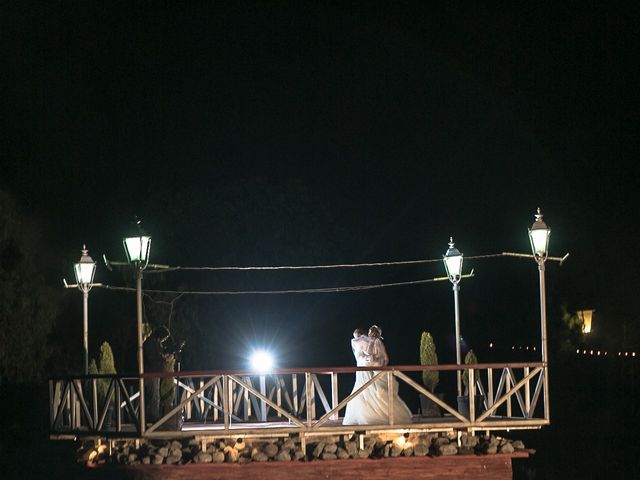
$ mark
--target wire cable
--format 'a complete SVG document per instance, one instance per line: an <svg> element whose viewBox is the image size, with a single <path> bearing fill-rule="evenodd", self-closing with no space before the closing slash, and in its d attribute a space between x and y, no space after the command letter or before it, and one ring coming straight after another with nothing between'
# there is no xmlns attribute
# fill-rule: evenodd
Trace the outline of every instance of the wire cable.
<svg viewBox="0 0 640 480"><path fill-rule="evenodd" d="M196 267L187 267L177 266L154 270L146 270L144 274L162 273L176 271L248 271L271 270L301 270L324 269L356 268L363 267L372 267L389 266L406 265L425 264L429 263L442 262L442 258L426 259L399 261L377 262L350 264L305 265L296 266L292 265L278 266L247 266L243 267L235 266L226 266L214 267L210 266ZM468 260L505 256L502 253L494 254L463 257Z"/></svg>
<svg viewBox="0 0 640 480"><path fill-rule="evenodd" d="M379 284L351 286L302 289L272 290L227 291L186 291L164 290L155 290L145 289L143 294L147 295L155 293L160 294L204 295L236 295L259 294L292 294L315 293L330 293L356 291L366 290L399 286L414 285L437 282L438 281L448 280L447 276L436 278L410 281ZM136 288L128 287L106 286L105 284L104 288L110 290L131 292L135 292Z"/></svg>

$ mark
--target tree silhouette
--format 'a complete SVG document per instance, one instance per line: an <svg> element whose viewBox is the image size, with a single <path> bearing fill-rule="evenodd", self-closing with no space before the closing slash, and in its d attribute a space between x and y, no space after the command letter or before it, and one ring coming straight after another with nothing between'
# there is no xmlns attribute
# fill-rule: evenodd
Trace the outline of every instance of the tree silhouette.
<svg viewBox="0 0 640 480"><path fill-rule="evenodd" d="M58 309L58 296L51 287L47 286L41 272L37 267L38 246L41 236L35 224L25 217L13 200L6 192L0 191L0 377L13 382L22 382L35 381L44 375L47 361L52 350L46 339L53 328Z"/></svg>

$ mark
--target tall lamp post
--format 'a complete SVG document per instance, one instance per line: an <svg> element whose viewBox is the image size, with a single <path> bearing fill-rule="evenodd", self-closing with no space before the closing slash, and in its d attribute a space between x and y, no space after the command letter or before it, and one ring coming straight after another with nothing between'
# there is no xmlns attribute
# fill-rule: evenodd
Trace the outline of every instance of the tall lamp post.
<svg viewBox="0 0 640 480"><path fill-rule="evenodd" d="M545 392L544 401L545 418L549 418L548 363L547 332L546 307L545 268L545 264L548 254L548 248L551 231L543 220L543 216L539 207L535 216L535 221L529 231L529 235L533 256L538 266L539 273L541 329L542 357L542 361L544 364L544 384Z"/></svg>
<svg viewBox="0 0 640 480"><path fill-rule="evenodd" d="M461 365L460 338L459 298L459 284L462 274L463 255L456 247L451 236L448 249L443 258L445 268L449 279L453 286L454 298L455 325L456 347L456 361L457 365ZM462 396L461 377L461 372L457 369L457 395Z"/></svg>
<svg viewBox="0 0 640 480"><path fill-rule="evenodd" d="M144 380L142 376L144 372L143 347L142 308L142 272L147 267L149 256L151 241L151 236L147 235L142 229L140 225L140 221L136 221L136 226L134 231L130 235L123 238L123 244L129 264L135 269L136 284L137 316L137 357L138 363L140 414L140 428L142 434L146 428L144 389Z"/></svg>
<svg viewBox="0 0 640 480"><path fill-rule="evenodd" d="M88 376L88 294L93 286L93 281L96 269L96 263L89 255L85 245L83 245L82 253L79 261L74 264L74 270L76 281L76 285L83 295L83 338L84 360L84 374Z"/></svg>

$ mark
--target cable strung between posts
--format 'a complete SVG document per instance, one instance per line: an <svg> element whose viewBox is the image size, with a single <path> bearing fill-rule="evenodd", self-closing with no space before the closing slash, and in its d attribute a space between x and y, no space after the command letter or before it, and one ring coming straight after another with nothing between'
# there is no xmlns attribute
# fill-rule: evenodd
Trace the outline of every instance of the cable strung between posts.
<svg viewBox="0 0 640 480"><path fill-rule="evenodd" d="M164 290L156 290L144 289L144 295L155 293L162 294L203 295L234 295L257 294L285 294L308 293L328 293L366 290L398 286L423 284L446 280L449 279L446 277L410 281L380 284L352 286L303 289L275 290L232 291L186 291ZM131 292L136 292L136 289L131 287L121 287L104 285L104 289Z"/></svg>
<svg viewBox="0 0 640 480"><path fill-rule="evenodd" d="M357 291L400 286L424 284L448 280L448 276L435 278L403 282L353 286L316 288L305 289L269 290L235 291L187 291L165 290L144 290L144 294L151 298L149 294L155 293L162 294L193 295L235 295L258 294L283 294L328 293ZM182 270L207 270L211 271L230 270L281 270L288 269L293 270L312 269L347 268L415 264L439 262L443 259L427 259L420 260L393 262L383 262L356 264L342 264L307 266L279 266L249 267L171 267L159 270L146 271L146 274ZM515 254L507 252L500 253L464 257L468 260L491 258L507 256L517 256L528 257L533 255L523 254ZM137 290L130 287L121 287L102 285L104 289L132 292ZM549 260L559 261L561 265L569 254L562 257L548 257ZM470 274L462 275L462 279L474 276L473 269Z"/></svg>
<svg viewBox="0 0 640 480"><path fill-rule="evenodd" d="M176 271L245 271L268 270L300 270L323 269L355 268L364 267L394 266L399 265L424 264L428 263L443 262L442 258L434 259L410 260L405 261L383 262L379 262L352 264L305 265L299 266L249 266L243 267L231 266L213 267L209 266L199 267L183 267L179 266L166 268L155 270L149 270L145 271L145 275L157 273L162 273ZM463 257L468 260L475 259L498 257L505 255L502 253L494 254Z"/></svg>

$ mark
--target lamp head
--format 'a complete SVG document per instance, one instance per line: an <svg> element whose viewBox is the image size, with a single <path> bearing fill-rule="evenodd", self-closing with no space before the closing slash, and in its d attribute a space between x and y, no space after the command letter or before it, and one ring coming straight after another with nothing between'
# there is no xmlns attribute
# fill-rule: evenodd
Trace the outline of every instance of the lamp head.
<svg viewBox="0 0 640 480"><path fill-rule="evenodd" d="M535 216L535 221L529 231L529 236L533 254L537 261L545 262L548 252L548 245L551 231L543 220L543 216L539 207Z"/></svg>
<svg viewBox="0 0 640 480"><path fill-rule="evenodd" d="M141 227L141 221L136 218L131 232L123 238L123 244L127 257L128 262L139 265L139 268L143 269L148 265L151 241L151 236L147 235Z"/></svg>
<svg viewBox="0 0 640 480"><path fill-rule="evenodd" d="M78 287L82 292L87 292L91 289L96 269L96 263L88 254L88 250L86 249L86 245L83 245L82 253L79 261L74 264L74 271Z"/></svg>
<svg viewBox="0 0 640 480"><path fill-rule="evenodd" d="M450 281L453 283L459 283L462 273L463 254L456 248L452 237L450 237L449 247L443 258L446 271Z"/></svg>

